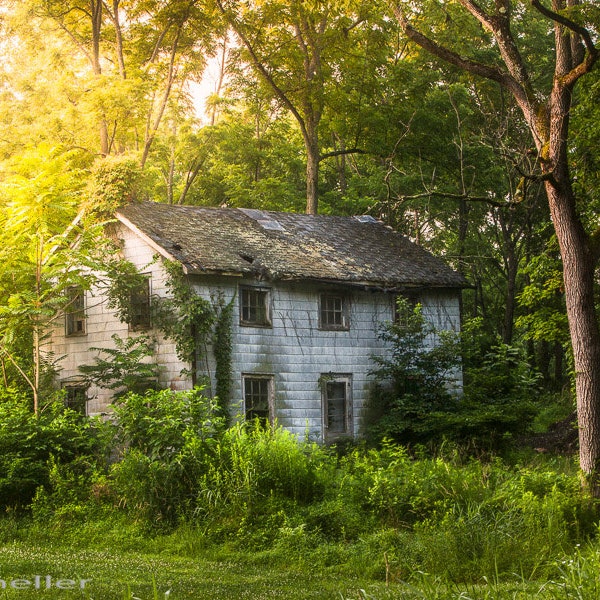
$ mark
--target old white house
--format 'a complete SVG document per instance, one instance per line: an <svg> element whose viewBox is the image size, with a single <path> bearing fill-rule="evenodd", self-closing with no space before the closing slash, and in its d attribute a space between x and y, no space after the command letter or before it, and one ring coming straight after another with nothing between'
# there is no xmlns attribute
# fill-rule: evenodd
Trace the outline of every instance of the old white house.
<svg viewBox="0 0 600 600"><path fill-rule="evenodd" d="M231 410L239 415L266 417L301 435L308 431L313 439L324 441L358 434L371 380L372 354L387 352L377 333L380 323L393 319L397 294L408 295L422 303L425 315L440 329L458 330L460 322L460 293L465 280L442 261L371 217L314 216L244 209L214 208L143 203L126 205L116 214L116 230L123 258L133 263L147 278L147 290L136 296L138 319L136 328L119 321L98 288L76 297L63 325L54 332L51 350L63 358L59 378L72 400L79 399L89 415L107 410L112 391L83 385L78 365L94 363L98 348L110 347L115 333L124 338L138 334L143 328L156 337L156 360L161 366L160 385L174 389L189 389L204 373L214 379L215 358L207 352L191 365L179 361L174 345L153 328L148 305L166 293L164 264L156 256L179 263L195 292L208 299L220 295L226 302L233 301L231 360Z"/></svg>

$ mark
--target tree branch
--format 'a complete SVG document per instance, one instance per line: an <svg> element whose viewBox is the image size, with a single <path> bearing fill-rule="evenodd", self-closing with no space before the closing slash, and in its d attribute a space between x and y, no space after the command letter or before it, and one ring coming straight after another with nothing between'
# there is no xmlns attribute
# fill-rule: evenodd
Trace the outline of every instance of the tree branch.
<svg viewBox="0 0 600 600"><path fill-rule="evenodd" d="M571 70L560 77L561 83L568 88L572 87L580 77L591 71L592 68L597 61L600 55L599 49L595 46L590 33L586 28L581 26L570 19L547 8L538 0L531 0L532 6L538 10L541 14L566 28L580 36L583 40L587 51L580 60Z"/></svg>
<svg viewBox="0 0 600 600"><path fill-rule="evenodd" d="M427 51L441 59L451 64L472 74L480 76L497 82L505 87L518 97L526 101L526 95L524 90L517 80L507 73L494 66L487 65L461 56L457 53L449 49L438 44L423 34L413 28L408 21L403 11L398 5L393 5L393 11L397 19L408 38ZM468 9L467 5L477 6L465 0L463 4Z"/></svg>
<svg viewBox="0 0 600 600"><path fill-rule="evenodd" d="M458 194L435 191L427 191L421 193L408 196L399 196L399 200L403 202L408 200L412 200L430 197L446 198L453 200L462 200L486 203L492 206L501 208L511 204L506 202L499 202L487 196L472 196L468 194Z"/></svg>
<svg viewBox="0 0 600 600"><path fill-rule="evenodd" d="M299 124L304 139L307 141L310 137L308 133L305 121L296 107L291 101L287 95L277 84L256 53L252 44L234 18L224 7L222 0L217 0L216 4L220 12L230 25L245 46L252 60L253 65L259 72L274 91L277 96L290 111Z"/></svg>
<svg viewBox="0 0 600 600"><path fill-rule="evenodd" d="M353 148L349 149L343 149L329 152L322 154L319 158L319 162L329 158L342 155L355 154L369 154L366 150L358 148Z"/></svg>
<svg viewBox="0 0 600 600"><path fill-rule="evenodd" d="M531 0L531 5L539 11L544 16L567 28L581 36L590 55L598 55L598 50L594 44L591 36L588 30L571 20L547 8L538 0Z"/></svg>

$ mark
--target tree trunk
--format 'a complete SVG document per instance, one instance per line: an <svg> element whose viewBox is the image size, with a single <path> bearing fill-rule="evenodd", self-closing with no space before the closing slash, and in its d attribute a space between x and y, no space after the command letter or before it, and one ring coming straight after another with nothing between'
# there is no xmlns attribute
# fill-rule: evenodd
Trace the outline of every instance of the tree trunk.
<svg viewBox="0 0 600 600"><path fill-rule="evenodd" d="M312 215L316 215L318 211L318 192L319 170L319 162L320 158L319 154L318 141L317 139L306 141L307 161L306 171L307 183L307 196L306 213Z"/></svg>
<svg viewBox="0 0 600 600"><path fill-rule="evenodd" d="M590 248L583 230L564 215L568 212L560 207L570 202L557 189L547 183L546 188L562 258L566 305L574 362L580 449L580 467L587 478L590 491L596 496L600 494L600 345L600 335L594 301L594 278L596 261Z"/></svg>

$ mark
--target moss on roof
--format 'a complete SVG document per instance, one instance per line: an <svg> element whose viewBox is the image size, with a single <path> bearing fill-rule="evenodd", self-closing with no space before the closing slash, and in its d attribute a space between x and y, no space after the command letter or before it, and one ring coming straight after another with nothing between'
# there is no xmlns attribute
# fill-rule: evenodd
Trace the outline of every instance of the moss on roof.
<svg viewBox="0 0 600 600"><path fill-rule="evenodd" d="M465 287L465 278L450 268L445 262L373 218L298 214L242 209L183 206L145 202L129 204L118 211L117 218L149 239L166 253L183 264L189 274L230 274L252 276L267 280L312 280L397 289L416 287Z"/></svg>

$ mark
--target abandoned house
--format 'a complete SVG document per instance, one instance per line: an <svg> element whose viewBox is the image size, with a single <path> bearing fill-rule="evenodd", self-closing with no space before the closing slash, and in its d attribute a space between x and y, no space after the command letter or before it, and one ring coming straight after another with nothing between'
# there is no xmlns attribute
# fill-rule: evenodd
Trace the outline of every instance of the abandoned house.
<svg viewBox="0 0 600 600"><path fill-rule="evenodd" d="M144 331L156 338L154 359L160 366L159 385L178 390L191 388L196 381L209 378L208 393L215 389L215 355L198 348L198 359L186 364L179 358L174 344L152 326L150 304L168 293L163 258L180 264L192 290L209 301L217 296L231 305L230 392L229 407L240 418L258 417L275 421L293 432L324 442L360 434L362 414L372 380L368 373L374 367L371 356L387 352L378 332L381 323L393 319L397 295L402 294L421 302L424 314L439 329L458 330L460 323L460 295L466 281L442 261L372 217L315 216L248 209L213 208L132 202L118 211L114 226L124 260L131 261L145 278L146 287L131 299L133 313L138 315L135 326L120 321L108 307L100 287L75 297L63 324L53 332L51 350L63 358L58 376L70 399L89 414L105 413L114 391L83 385L78 365L93 363L99 349L113 346L113 333L125 339Z"/></svg>

